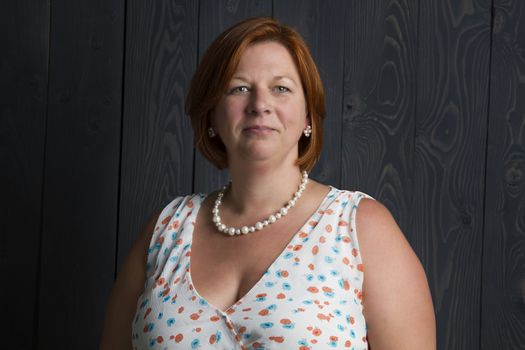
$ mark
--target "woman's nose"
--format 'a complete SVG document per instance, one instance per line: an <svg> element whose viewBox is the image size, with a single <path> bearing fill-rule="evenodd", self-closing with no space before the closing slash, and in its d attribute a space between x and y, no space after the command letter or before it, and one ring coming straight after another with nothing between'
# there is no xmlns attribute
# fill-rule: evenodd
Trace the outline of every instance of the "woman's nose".
<svg viewBox="0 0 525 350"><path fill-rule="evenodd" d="M271 101L270 97L268 93L261 89L253 89L251 93L249 102L247 106L247 110L248 114L253 115L257 115L264 114L270 112L271 108Z"/></svg>

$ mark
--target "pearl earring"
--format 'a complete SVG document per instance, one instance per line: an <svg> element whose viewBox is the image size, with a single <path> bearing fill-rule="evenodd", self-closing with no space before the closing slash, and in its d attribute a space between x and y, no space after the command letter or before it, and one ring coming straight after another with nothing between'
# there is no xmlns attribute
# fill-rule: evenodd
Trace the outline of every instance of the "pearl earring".
<svg viewBox="0 0 525 350"><path fill-rule="evenodd" d="M216 136L216 134L213 128L211 127L209 128L208 129L208 135L211 139L212 138Z"/></svg>
<svg viewBox="0 0 525 350"><path fill-rule="evenodd" d="M312 132L312 128L309 124L303 131L304 136L306 137L310 137Z"/></svg>

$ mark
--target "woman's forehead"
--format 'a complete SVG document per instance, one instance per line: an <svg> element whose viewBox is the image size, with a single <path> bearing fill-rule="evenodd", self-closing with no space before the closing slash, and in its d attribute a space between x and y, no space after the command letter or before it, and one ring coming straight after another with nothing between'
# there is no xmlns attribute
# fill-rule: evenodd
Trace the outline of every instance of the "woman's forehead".
<svg viewBox="0 0 525 350"><path fill-rule="evenodd" d="M281 44L276 42L264 42L252 44L247 47L241 56L232 78L246 79L252 75L257 74L270 74L274 80L285 79L290 79L294 82L298 81L299 74L295 62L287 48Z"/></svg>

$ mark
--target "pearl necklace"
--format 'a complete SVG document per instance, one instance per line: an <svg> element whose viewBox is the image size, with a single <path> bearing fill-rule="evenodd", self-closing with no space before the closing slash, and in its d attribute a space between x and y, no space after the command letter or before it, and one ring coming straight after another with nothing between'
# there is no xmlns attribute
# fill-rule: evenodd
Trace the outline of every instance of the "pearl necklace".
<svg viewBox="0 0 525 350"><path fill-rule="evenodd" d="M222 199L226 190L231 184L231 182L225 185L219 193L212 209L213 221L219 231L231 235L229 236L252 233L258 231L287 215L288 211L294 206L305 190L308 179L308 173L303 170L301 182L298 189L294 194L292 199L284 206L266 219L258 222L252 226L244 226L241 228L228 227L221 222L219 208L222 203Z"/></svg>

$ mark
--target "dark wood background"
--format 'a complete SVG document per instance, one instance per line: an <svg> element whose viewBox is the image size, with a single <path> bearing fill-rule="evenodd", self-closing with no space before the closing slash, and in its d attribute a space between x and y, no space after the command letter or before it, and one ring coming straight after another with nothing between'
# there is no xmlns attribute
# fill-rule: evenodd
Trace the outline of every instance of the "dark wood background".
<svg viewBox="0 0 525 350"><path fill-rule="evenodd" d="M427 270L436 312L439 349L525 349L525 0L426 0L270 1L80 0L45 1L13 0L0 2L0 172L0 200L1 347L5 349L95 349L98 344L106 300L119 265L149 215L178 195L215 189L226 181L227 173L215 171L193 148L189 119L183 113L184 94L200 56L218 33L235 22L254 15L271 15L298 29L307 40L321 72L327 94L326 146L312 177L335 186L369 193L389 207Z"/></svg>

